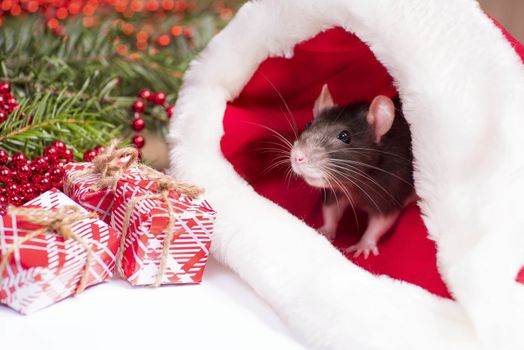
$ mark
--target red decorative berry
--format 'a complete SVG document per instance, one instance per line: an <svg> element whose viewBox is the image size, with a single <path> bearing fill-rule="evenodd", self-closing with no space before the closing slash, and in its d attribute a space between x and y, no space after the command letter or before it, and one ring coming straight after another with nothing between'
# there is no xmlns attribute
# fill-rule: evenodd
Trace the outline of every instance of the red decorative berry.
<svg viewBox="0 0 524 350"><path fill-rule="evenodd" d="M0 165L2 165L6 164L9 160L9 156L7 152L1 149L0 150Z"/></svg>
<svg viewBox="0 0 524 350"><path fill-rule="evenodd" d="M52 157L58 157L59 153L58 151L55 147L51 146L46 146L43 153L45 156Z"/></svg>
<svg viewBox="0 0 524 350"><path fill-rule="evenodd" d="M39 184L41 180L44 176L39 174L33 174L30 179L30 181L34 184Z"/></svg>
<svg viewBox="0 0 524 350"><path fill-rule="evenodd" d="M22 196L19 194L14 194L10 196L9 197L9 202L14 205L17 206L21 205L22 203Z"/></svg>
<svg viewBox="0 0 524 350"><path fill-rule="evenodd" d="M143 147L145 144L145 140L143 136L139 135L135 135L132 139L132 141L136 148L139 149L143 148Z"/></svg>
<svg viewBox="0 0 524 350"><path fill-rule="evenodd" d="M62 189L63 185L63 181L61 180L57 181L55 181L51 183L51 185L53 188Z"/></svg>
<svg viewBox="0 0 524 350"><path fill-rule="evenodd" d="M136 131L138 132L142 131L145 127L145 121L141 118L134 118L132 124L132 128Z"/></svg>
<svg viewBox="0 0 524 350"><path fill-rule="evenodd" d="M68 163L72 161L74 156L73 152L69 149L65 149L67 150L64 150L61 156L61 158L66 162L64 163Z"/></svg>
<svg viewBox="0 0 524 350"><path fill-rule="evenodd" d="M49 169L49 165L47 161L46 161L44 157L35 157L31 162L31 164L34 168L34 170L36 173L43 174Z"/></svg>
<svg viewBox="0 0 524 350"><path fill-rule="evenodd" d="M16 177L18 180L19 181L25 181L29 178L32 173L32 171L29 165L27 164L23 164L18 167Z"/></svg>
<svg viewBox="0 0 524 350"><path fill-rule="evenodd" d="M24 200L27 201L34 199L37 195L37 192L33 186L35 185L28 183L27 184L31 186L29 186L26 188L24 188Z"/></svg>
<svg viewBox="0 0 524 350"><path fill-rule="evenodd" d="M94 151L95 151L97 155L101 154L105 152L105 147L101 145L94 147Z"/></svg>
<svg viewBox="0 0 524 350"><path fill-rule="evenodd" d="M133 103L132 108L132 110L136 113L142 113L145 109L145 103L141 100L137 100Z"/></svg>
<svg viewBox="0 0 524 350"><path fill-rule="evenodd" d="M21 184L22 191L25 193L26 192L31 188L33 188L33 183L28 181ZM32 177L31 180L32 182Z"/></svg>
<svg viewBox="0 0 524 350"><path fill-rule="evenodd" d="M49 166L53 166L59 163L60 161L58 157L59 156L45 156L42 158L44 158L49 165Z"/></svg>
<svg viewBox="0 0 524 350"><path fill-rule="evenodd" d="M12 172L8 167L4 166L3 166L1 167L0 168L0 182L7 183L11 182L12 180Z"/></svg>
<svg viewBox="0 0 524 350"><path fill-rule="evenodd" d="M88 150L84 153L83 157L83 160L86 162L90 162L94 160L94 159L97 155L95 151L96 150Z"/></svg>
<svg viewBox="0 0 524 350"><path fill-rule="evenodd" d="M10 92L11 88L9 83L7 82L4 82L0 83L0 93L5 94Z"/></svg>
<svg viewBox="0 0 524 350"><path fill-rule="evenodd" d="M139 93L139 97L144 98L142 99L150 100L152 96L152 92L148 89L142 89Z"/></svg>
<svg viewBox="0 0 524 350"><path fill-rule="evenodd" d="M48 191L51 187L51 182L48 176L43 176L40 180L38 184L37 184L40 191L43 192Z"/></svg>
<svg viewBox="0 0 524 350"><path fill-rule="evenodd" d="M1 111L0 112L0 124L6 121L7 119L7 114L5 112Z"/></svg>
<svg viewBox="0 0 524 350"><path fill-rule="evenodd" d="M59 167L54 167L50 169L49 174L51 180L55 182L61 180L64 173L64 172L63 168Z"/></svg>
<svg viewBox="0 0 524 350"><path fill-rule="evenodd" d="M173 105L166 107L167 118L170 119L171 119L174 113L175 107L176 106Z"/></svg>
<svg viewBox="0 0 524 350"><path fill-rule="evenodd" d="M166 101L166 94L160 91L156 93L155 92L153 100L155 104L160 105L164 105Z"/></svg>
<svg viewBox="0 0 524 350"><path fill-rule="evenodd" d="M66 146L64 142L60 140L57 140L52 143L52 147L54 147L58 152L59 156L63 154L63 153L66 149Z"/></svg>
<svg viewBox="0 0 524 350"><path fill-rule="evenodd" d="M6 191L6 193L10 199L13 195L17 195L21 193L21 186L15 183L11 182L5 187Z"/></svg>
<svg viewBox="0 0 524 350"><path fill-rule="evenodd" d="M27 161L27 159L25 155L18 152L17 152L13 154L12 158L12 162L18 164L26 163Z"/></svg>
<svg viewBox="0 0 524 350"><path fill-rule="evenodd" d="M6 196L2 195L0 195L0 207L5 206L8 204L8 200Z"/></svg>

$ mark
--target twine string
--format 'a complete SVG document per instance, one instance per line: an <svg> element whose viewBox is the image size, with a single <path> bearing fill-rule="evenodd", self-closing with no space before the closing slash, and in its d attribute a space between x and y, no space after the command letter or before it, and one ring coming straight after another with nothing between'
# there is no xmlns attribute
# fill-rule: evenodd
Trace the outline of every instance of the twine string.
<svg viewBox="0 0 524 350"><path fill-rule="evenodd" d="M125 172L132 167L137 166L138 164L139 153L135 148L131 147L118 148L117 146L119 142L118 140L113 140L106 150L95 158L92 162L93 166L85 170L76 173L68 177L66 184L69 189L74 181L81 177L93 174L100 174L100 179L91 188L96 191L99 191L108 187L115 191L118 182ZM127 158L127 161L123 164L121 164L120 160Z"/></svg>
<svg viewBox="0 0 524 350"><path fill-rule="evenodd" d="M24 216L26 221L43 227L26 235L22 238L18 240L8 248L0 263L0 286L3 278L4 271L12 254L21 248L25 243L42 234L51 232L66 240L72 239L76 241L83 247L86 252L86 259L83 270L82 276L76 289L75 295L81 293L87 286L89 274L89 268L93 260L93 252L88 242L82 237L72 231L71 226L75 223L82 220L90 218L99 218L95 213L86 213L76 206L63 206L54 211L50 211L46 209L16 207L10 206L7 213L19 216Z"/></svg>
<svg viewBox="0 0 524 350"><path fill-rule="evenodd" d="M117 268L122 277L124 276L122 266L123 254L125 246L125 242L129 229L131 217L138 203L141 201L149 199L159 199L166 205L167 211L168 224L165 229L166 234L164 241L159 268L152 286L157 287L161 285L167 266L167 262L170 246L174 236L174 228L177 218L174 208L169 197L170 192L175 191L181 194L187 195L188 197L195 198L204 191L199 187L186 182L177 181L147 166L141 165L140 167L144 175L149 176L149 180L155 181L157 185L156 192L132 198L129 203L124 217L122 237L120 243L119 255L117 259Z"/></svg>

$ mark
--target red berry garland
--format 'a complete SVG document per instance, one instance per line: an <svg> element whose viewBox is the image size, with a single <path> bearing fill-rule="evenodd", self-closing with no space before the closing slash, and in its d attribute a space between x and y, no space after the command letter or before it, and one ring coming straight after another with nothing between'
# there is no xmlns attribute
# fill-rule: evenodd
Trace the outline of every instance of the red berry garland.
<svg viewBox="0 0 524 350"><path fill-rule="evenodd" d="M57 140L44 149L42 156L38 156L29 161L24 154L17 152L10 157L6 150L0 149L0 215L4 215L8 204L20 205L36 197L40 194L54 187L60 189L62 186L62 177L64 173L63 165L73 160L73 152L67 148L64 142ZM6 87L0 84L0 92Z"/></svg>
<svg viewBox="0 0 524 350"><path fill-rule="evenodd" d="M138 132L142 131L145 127L145 122L142 118L138 117L135 117L133 120L132 125L133 129Z"/></svg>
<svg viewBox="0 0 524 350"><path fill-rule="evenodd" d="M11 85L7 82L0 82L0 125L7 121L8 115L14 111L18 106L17 100L11 95Z"/></svg>
<svg viewBox="0 0 524 350"><path fill-rule="evenodd" d="M98 146L97 146L93 149L87 149L83 155L83 161L88 162L90 162L94 160L94 158L105 151L105 147L104 147L100 145Z"/></svg>
<svg viewBox="0 0 524 350"><path fill-rule="evenodd" d="M132 141L136 148L141 149L145 144L145 138L139 133L146 128L146 124L143 118L141 118L141 114L146 110L148 103L164 107L168 121L173 116L175 106L167 104L167 97L165 93L161 91L153 92L148 89L142 89L138 95L138 99L134 101L131 107L134 114L134 118L130 126L138 133L133 136Z"/></svg>

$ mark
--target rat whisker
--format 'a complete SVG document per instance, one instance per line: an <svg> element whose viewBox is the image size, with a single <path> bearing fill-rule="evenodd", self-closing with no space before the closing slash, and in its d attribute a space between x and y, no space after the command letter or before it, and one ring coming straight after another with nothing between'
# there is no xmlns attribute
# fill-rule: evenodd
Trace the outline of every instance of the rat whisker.
<svg viewBox="0 0 524 350"><path fill-rule="evenodd" d="M289 158L290 154L289 153L278 149L272 148L263 148L259 150L260 153L267 154L274 154L279 157L284 157Z"/></svg>
<svg viewBox="0 0 524 350"><path fill-rule="evenodd" d="M267 167L266 168L263 174L266 174L275 169L282 166L282 165L286 165L289 164L289 160L285 159L286 160L282 160L274 162Z"/></svg>
<svg viewBox="0 0 524 350"><path fill-rule="evenodd" d="M358 217L354 201L345 186L332 175L331 175L327 169L323 169L324 174L328 184L329 185L331 190L335 193L338 191L334 189L332 184L331 183L332 180L338 188L342 193L348 200L350 204L355 220L357 226L357 230L358 232L360 227ZM337 201L337 206L339 205L338 203L338 199L336 199ZM337 198L336 196L335 194L335 198Z"/></svg>
<svg viewBox="0 0 524 350"><path fill-rule="evenodd" d="M413 188L413 186L410 182L399 176L395 174L378 167L369 164L351 160L332 159L331 162L342 164L360 165L361 166L380 171L386 174L396 178L401 181Z"/></svg>
<svg viewBox="0 0 524 350"><path fill-rule="evenodd" d="M291 184L291 181L293 177L294 173L291 167L288 167L288 168L285 173L284 180L286 182L287 186L288 190Z"/></svg>
<svg viewBox="0 0 524 350"><path fill-rule="evenodd" d="M291 151L291 149L288 144L282 142L278 139L275 141L264 140L262 143L266 145L266 144L269 145L273 146L284 147L283 149L290 151ZM281 142L278 142L279 141Z"/></svg>
<svg viewBox="0 0 524 350"><path fill-rule="evenodd" d="M271 132L287 146L291 149L293 146L293 145L285 136L274 129L262 124L258 123L248 122L247 121L243 123L245 123L257 126L265 129Z"/></svg>
<svg viewBox="0 0 524 350"><path fill-rule="evenodd" d="M296 125L296 121L293 114L286 101L281 93L271 81L264 73L259 72L259 73L273 89L277 94L282 102L288 114L284 113L286 115L286 119L290 125L294 134L296 140L298 137L298 126ZM291 117L291 120L288 119L288 116Z"/></svg>
<svg viewBox="0 0 524 350"><path fill-rule="evenodd" d="M369 181L374 185L392 200L396 205L400 205L397 199L386 189L374 179L370 176L364 172L359 169L353 167L349 168L333 164L331 165L338 170L337 173L340 177L345 178L348 176L343 171L349 172L360 176ZM380 196L384 199L386 199L383 194L380 193L375 190L372 185L362 180L359 180L360 183L364 185L364 184L371 188L374 192L376 194ZM357 180L357 177L352 179Z"/></svg>
<svg viewBox="0 0 524 350"><path fill-rule="evenodd" d="M375 149L367 148L347 148L349 149L340 150L326 151L325 154L327 155L340 153L345 152L350 153L354 153L359 154L359 152L373 152L378 153L396 158L400 160L405 161L411 163L412 161L408 159L393 153Z"/></svg>
<svg viewBox="0 0 524 350"><path fill-rule="evenodd" d="M373 152L382 154L394 157L407 162L411 163L412 161L406 158L394 153L388 152L381 150L374 149L370 148L350 148L346 150L346 151L350 152L355 151L356 154L356 151Z"/></svg>
<svg viewBox="0 0 524 350"><path fill-rule="evenodd" d="M351 184L355 186L364 194L365 194L368 199L372 202L379 212L380 212L380 208L375 200L369 195L367 191L360 186L354 181L356 180L346 176L345 177ZM331 168L332 169L328 169L334 173L336 173L333 175L340 175L341 173Z"/></svg>

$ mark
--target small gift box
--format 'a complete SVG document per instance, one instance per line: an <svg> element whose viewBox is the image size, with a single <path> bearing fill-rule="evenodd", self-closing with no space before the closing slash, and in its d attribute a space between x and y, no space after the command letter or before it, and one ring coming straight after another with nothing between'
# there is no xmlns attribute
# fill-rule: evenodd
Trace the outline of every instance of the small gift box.
<svg viewBox="0 0 524 350"><path fill-rule="evenodd" d="M22 313L27 314L43 308L69 296L80 292L87 287L107 280L112 277L121 234L98 219L97 214L88 212L58 190L50 190L21 207L9 209L8 214L0 218L1 228L0 233L0 302Z"/></svg>
<svg viewBox="0 0 524 350"><path fill-rule="evenodd" d="M89 211L95 212L99 215L100 219L109 224L114 200L114 192L119 181L125 181L138 182L141 178L141 173L137 165L138 152L132 148L117 149L115 143L109 147L107 151L96 157L93 162L77 163L69 163L64 166L64 176L63 181L65 194Z"/></svg>
<svg viewBox="0 0 524 350"><path fill-rule="evenodd" d="M197 283L201 282L204 269L207 262L216 213L204 199L196 198L200 191L197 187L175 181L162 174L158 179L143 180L140 184L122 183L116 189L111 225L123 233L120 255L117 264L122 275L133 285L148 285Z"/></svg>

